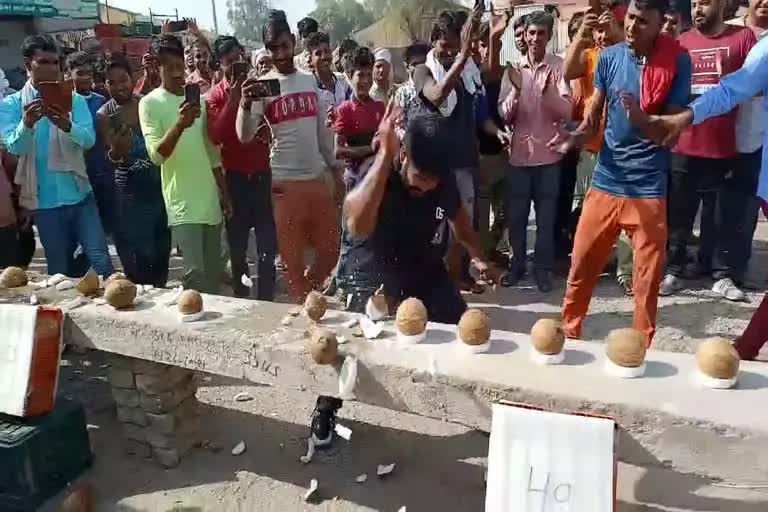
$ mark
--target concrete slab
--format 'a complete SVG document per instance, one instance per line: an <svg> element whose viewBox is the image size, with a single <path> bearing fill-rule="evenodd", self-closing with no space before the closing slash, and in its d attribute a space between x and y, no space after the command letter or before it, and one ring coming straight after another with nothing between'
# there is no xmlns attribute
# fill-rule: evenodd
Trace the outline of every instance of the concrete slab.
<svg viewBox="0 0 768 512"><path fill-rule="evenodd" d="M457 422L484 430L490 427L490 404L503 398L561 411L583 411L613 416L624 429L619 448L620 459L639 465L665 465L678 471L740 482L763 482L768 479L768 428L768 365L744 362L738 388L726 391L700 389L693 383L694 361L691 355L654 351L649 352L647 377L636 380L618 380L603 373L604 345L587 342L568 343L565 365L541 368L529 360L530 345L526 334L493 331L491 352L483 355L469 355L459 350L453 326L431 324L428 339L418 346L399 346L389 324L381 340L368 341L353 337L342 325L355 315L331 311L322 323L350 339L339 351L359 358L357 400L379 406ZM308 320L297 317L289 327L281 326L282 317L297 307L284 304L254 302L215 296L205 296L206 316L199 323L183 324L178 321L175 308L164 305L174 293L164 290L146 295L132 311L116 311L108 306L90 303L70 311L64 334L68 343L211 373L279 386L302 387L325 394L336 394L339 363L334 367L317 366L303 350ZM62 301L73 294L49 292L44 301ZM21 301L25 291L12 292ZM3 291L0 298L12 295Z"/></svg>

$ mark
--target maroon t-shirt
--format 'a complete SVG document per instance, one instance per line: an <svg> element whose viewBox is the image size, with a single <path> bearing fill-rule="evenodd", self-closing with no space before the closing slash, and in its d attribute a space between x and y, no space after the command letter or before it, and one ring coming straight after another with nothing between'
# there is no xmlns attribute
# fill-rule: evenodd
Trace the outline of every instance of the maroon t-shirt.
<svg viewBox="0 0 768 512"><path fill-rule="evenodd" d="M365 146L371 144L385 113L386 107L383 102L373 100L363 101L353 98L340 104L336 112L335 131L339 136L344 138L349 146ZM348 161L344 179L348 187L352 188L362 177L364 173L360 171L362 161Z"/></svg>
<svg viewBox="0 0 768 512"><path fill-rule="evenodd" d="M679 38L680 45L690 53L692 64L691 96L696 97L717 86L722 77L738 70L742 65L751 48L756 44L757 40L752 30L748 28L728 25L720 35L713 37L706 36L694 29L682 34ZM689 127L680 136L675 152L686 155L705 158L720 159L733 157L737 154L735 129L737 109L730 112L710 119L698 125Z"/></svg>

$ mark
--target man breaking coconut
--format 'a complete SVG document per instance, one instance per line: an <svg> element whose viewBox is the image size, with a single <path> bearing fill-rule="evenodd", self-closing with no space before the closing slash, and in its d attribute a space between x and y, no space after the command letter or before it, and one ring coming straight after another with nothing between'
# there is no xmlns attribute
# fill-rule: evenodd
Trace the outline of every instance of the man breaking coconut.
<svg viewBox="0 0 768 512"><path fill-rule="evenodd" d="M477 235L473 229L468 213L463 208L448 157L453 141L443 119L439 115L423 114L410 119L402 148L395 133L396 120L400 114L399 108L387 114L379 128L379 149L374 163L358 186L347 195L344 206L347 227L353 241L348 257L351 272L359 277L349 299L349 310L363 312L367 301L382 284L388 300L397 303L409 297L419 298L426 306L430 321L457 324L467 306L446 269L440 244L440 230L444 219L448 219L451 230L470 255L481 280L498 282L499 273L486 260Z"/></svg>

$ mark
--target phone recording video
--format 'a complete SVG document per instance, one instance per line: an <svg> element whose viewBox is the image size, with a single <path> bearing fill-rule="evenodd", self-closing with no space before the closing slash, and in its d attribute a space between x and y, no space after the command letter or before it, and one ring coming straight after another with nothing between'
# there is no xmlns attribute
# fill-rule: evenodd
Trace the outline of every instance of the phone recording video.
<svg viewBox="0 0 768 512"><path fill-rule="evenodd" d="M188 83L184 85L185 101L189 104L196 105L200 105L201 94L201 90L199 84L193 83Z"/></svg>

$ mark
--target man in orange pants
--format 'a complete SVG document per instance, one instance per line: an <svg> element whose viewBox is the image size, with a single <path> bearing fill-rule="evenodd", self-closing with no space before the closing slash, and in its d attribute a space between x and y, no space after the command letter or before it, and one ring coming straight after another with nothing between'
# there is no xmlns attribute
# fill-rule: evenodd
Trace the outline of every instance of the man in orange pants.
<svg viewBox="0 0 768 512"><path fill-rule="evenodd" d="M639 98L644 113L676 111L688 101L691 76L691 58L670 38L660 35L664 12L668 9L668 0L632 0L625 18L625 40L601 51L597 65L591 106L579 128L563 143L552 141L563 151L567 151L597 132L605 106L607 114L604 143L600 151L575 237L570 273L562 313L565 333L568 338L578 339L594 288L620 232L625 231L631 239L634 255L633 287L635 299L634 327L645 334L649 346L655 333L658 293L664 263L667 234L666 217L666 193L670 159L670 151L650 141L629 120L627 110L629 106L639 110L631 98Z"/></svg>

